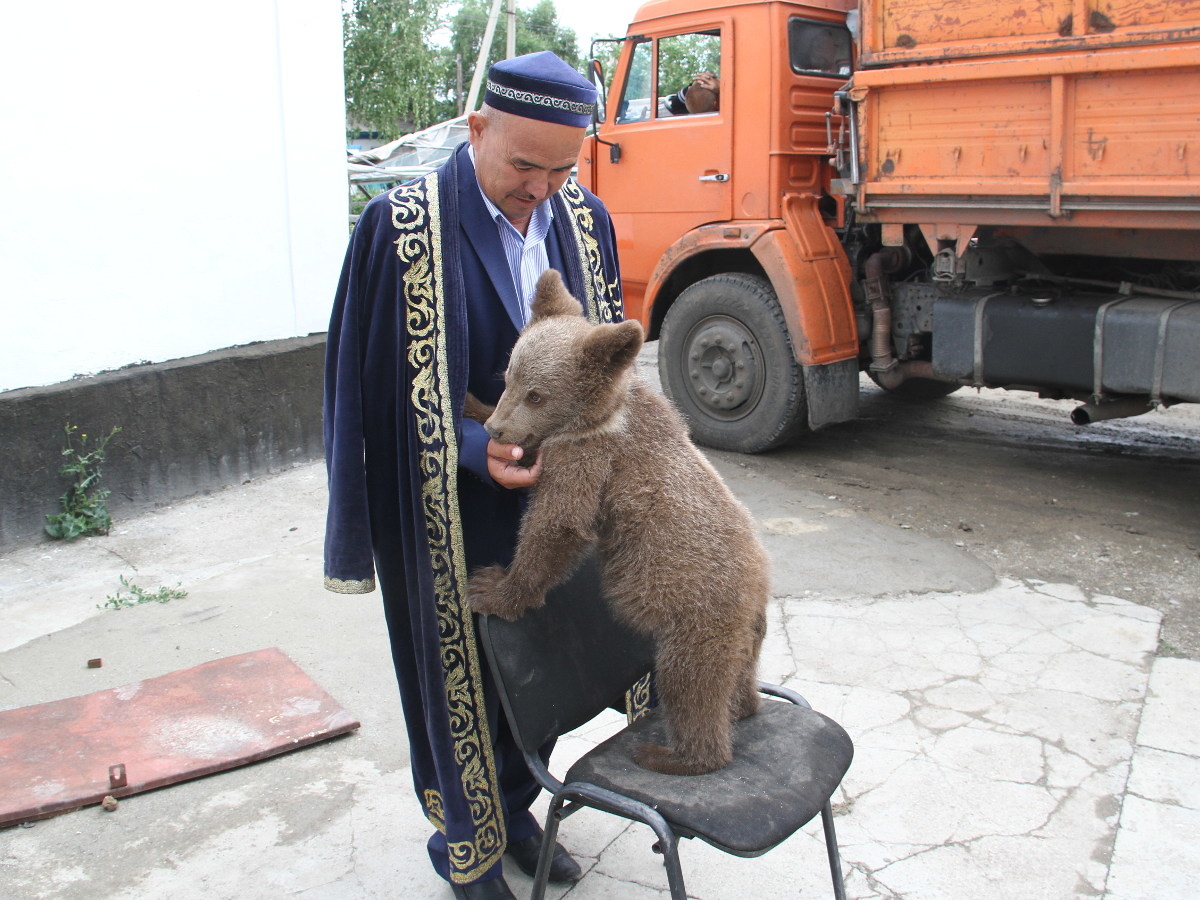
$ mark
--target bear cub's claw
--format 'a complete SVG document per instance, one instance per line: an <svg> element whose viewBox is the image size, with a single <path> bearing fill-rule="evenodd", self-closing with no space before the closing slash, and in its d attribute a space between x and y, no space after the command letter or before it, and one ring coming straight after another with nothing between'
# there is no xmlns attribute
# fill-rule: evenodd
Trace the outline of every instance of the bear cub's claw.
<svg viewBox="0 0 1200 900"><path fill-rule="evenodd" d="M503 585L507 572L503 566L494 565L478 570L470 576L467 593L468 603L473 611L480 614L493 615L510 620L517 617L510 609L510 604L505 602Z"/></svg>
<svg viewBox="0 0 1200 900"><path fill-rule="evenodd" d="M468 582L467 601L473 611L480 614L491 615L510 621L517 619L527 609L539 603L526 598L512 597L506 568L499 564L479 569L472 574Z"/></svg>

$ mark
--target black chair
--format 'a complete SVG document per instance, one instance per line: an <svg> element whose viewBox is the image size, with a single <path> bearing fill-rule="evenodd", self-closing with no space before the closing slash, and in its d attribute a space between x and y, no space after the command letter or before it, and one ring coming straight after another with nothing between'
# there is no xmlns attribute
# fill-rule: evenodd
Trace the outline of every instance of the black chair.
<svg viewBox="0 0 1200 900"><path fill-rule="evenodd" d="M560 783L538 756L539 746L577 728L611 707L623 709L625 694L652 667L654 644L615 619L600 591L599 566L589 557L569 581L549 593L546 604L513 622L480 616L480 641L497 684L508 720L536 781L552 794L532 897L543 900L560 820L587 806L650 825L658 838L653 850L662 853L673 900L686 900L677 839L698 837L721 850L742 857L760 856L787 838L821 812L835 897L844 900L845 895L830 799L851 763L853 748L849 736L836 722L812 710L802 697L791 690L759 682L760 691L766 695L761 712L735 724L733 763L719 771L699 776L669 776L645 770L633 763L632 748L641 742L664 743L665 723L656 712L642 717L577 760Z"/></svg>

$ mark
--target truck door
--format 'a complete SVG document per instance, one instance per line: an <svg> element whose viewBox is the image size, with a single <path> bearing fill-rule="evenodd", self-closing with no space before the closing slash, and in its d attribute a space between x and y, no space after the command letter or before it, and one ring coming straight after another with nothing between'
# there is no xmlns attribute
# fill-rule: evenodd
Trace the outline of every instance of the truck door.
<svg viewBox="0 0 1200 900"><path fill-rule="evenodd" d="M601 149L595 164L595 190L612 212L621 262L627 317L645 320L644 291L652 270L669 246L696 226L730 219L732 207L732 134L731 85L726 82L733 68L723 58L722 37L720 28L636 39L622 85L613 87L617 100L603 138L619 145L619 157L615 162Z"/></svg>

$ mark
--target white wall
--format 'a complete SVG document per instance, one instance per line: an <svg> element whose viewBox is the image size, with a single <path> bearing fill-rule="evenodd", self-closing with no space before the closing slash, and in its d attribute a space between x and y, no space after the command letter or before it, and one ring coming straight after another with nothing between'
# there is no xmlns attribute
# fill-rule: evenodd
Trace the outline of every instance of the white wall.
<svg viewBox="0 0 1200 900"><path fill-rule="evenodd" d="M174 359L235 345L325 331L348 234L340 0L57 0L53 3L4 3L0 13L0 391L50 383L135 362Z"/></svg>

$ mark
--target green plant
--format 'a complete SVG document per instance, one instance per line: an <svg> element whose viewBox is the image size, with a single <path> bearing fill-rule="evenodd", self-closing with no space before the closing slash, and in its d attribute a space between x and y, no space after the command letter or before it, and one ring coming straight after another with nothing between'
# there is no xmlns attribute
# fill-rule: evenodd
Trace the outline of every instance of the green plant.
<svg viewBox="0 0 1200 900"><path fill-rule="evenodd" d="M149 602L166 603L173 599L181 599L187 596L187 591L182 589L178 581L174 587L161 586L156 590L152 592L128 581L123 575L119 577L122 587L129 593L124 595L120 589L115 595L106 595L106 604L97 604L97 609L122 609Z"/></svg>
<svg viewBox="0 0 1200 900"><path fill-rule="evenodd" d="M94 487L102 475L99 466L104 460L109 441L122 429L115 425L107 436L97 441L92 448L88 448L89 439L86 433L77 434L78 427L67 423L64 427L67 445L61 455L67 459L58 473L75 481L60 498L63 512L48 515L45 529L50 536L57 539L70 540L80 536L108 534L113 523L105 502L111 491Z"/></svg>

